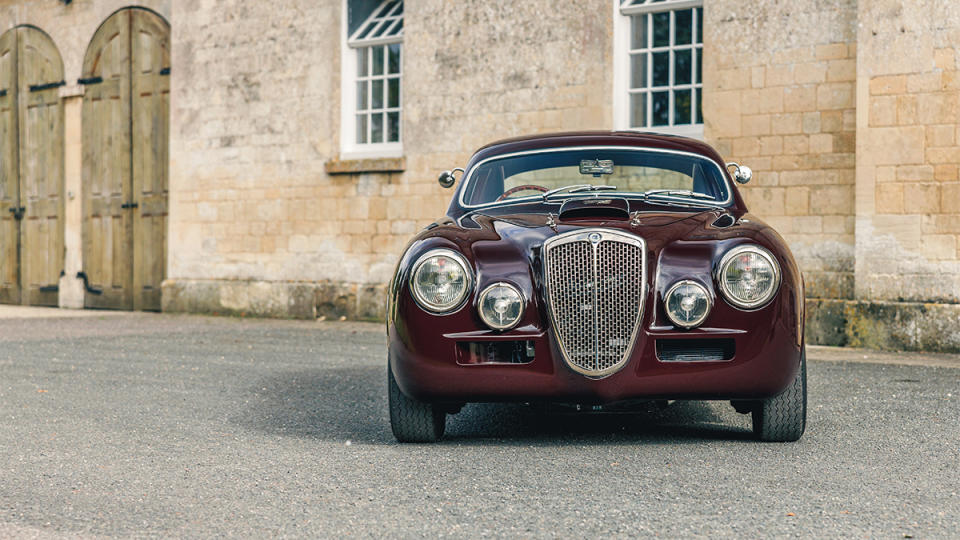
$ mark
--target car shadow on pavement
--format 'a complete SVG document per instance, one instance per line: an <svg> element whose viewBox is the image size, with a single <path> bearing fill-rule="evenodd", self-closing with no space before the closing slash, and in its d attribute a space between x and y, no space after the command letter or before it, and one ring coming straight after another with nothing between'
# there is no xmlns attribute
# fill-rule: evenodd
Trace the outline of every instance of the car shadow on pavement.
<svg viewBox="0 0 960 540"><path fill-rule="evenodd" d="M751 438L749 419L738 414L725 402L678 401L665 408L642 408L628 412L577 413L567 407L515 404L469 404L458 414L448 417L445 441L460 444L516 444L576 442L581 443L637 442L648 443L668 442L672 443L708 440L742 440ZM287 372L262 380L255 386L246 390L245 406L232 417L233 422L252 430L272 434L323 440L375 444L395 444L389 425L385 368L377 365L352 368L333 368Z"/></svg>
<svg viewBox="0 0 960 540"><path fill-rule="evenodd" d="M460 443L495 439L499 442L514 442L521 444L562 440L581 443L590 442L632 441L646 443L668 442L672 443L693 442L705 440L742 440L752 438L752 433L740 426L744 422L736 420L737 414L731 409L729 414L719 414L718 410L731 407L727 404L696 401L677 401L664 408L638 406L627 411L609 412L575 412L566 407L535 405L527 406L516 404L470 404L460 414L448 419L446 439Z"/></svg>

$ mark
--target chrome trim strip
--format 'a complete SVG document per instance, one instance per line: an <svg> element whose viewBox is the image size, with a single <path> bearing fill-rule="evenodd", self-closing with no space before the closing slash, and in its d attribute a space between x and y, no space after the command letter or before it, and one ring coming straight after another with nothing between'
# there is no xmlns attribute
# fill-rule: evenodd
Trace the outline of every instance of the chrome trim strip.
<svg viewBox="0 0 960 540"><path fill-rule="evenodd" d="M493 160L544 153L598 149L607 150L617 150L660 153L685 156L701 159L713 164L719 172L727 192L727 198L721 201L712 201L718 206L725 206L731 203L733 199L733 190L725 170L718 164L709 158L697 153L666 149L660 149L630 146L615 146L599 145L597 146L581 146L557 147L495 155L487 158L473 165L461 182L461 186L458 198L458 202L462 209L471 209L498 206L507 202L512 203L524 201L534 201L542 198L541 195L523 197L506 201L496 201L474 205L465 204L464 196L477 167ZM637 196L641 192L626 192L604 191L602 196ZM686 202L694 201L705 202L697 199L682 197L657 197L663 200L676 200ZM554 200L561 200L572 197L583 196L583 194L558 195ZM595 192L590 196L598 196Z"/></svg>
<svg viewBox="0 0 960 540"><path fill-rule="evenodd" d="M428 251L419 257L414 264L408 281L408 285L411 295L419 306L429 313L437 315L448 315L457 311L465 305L466 301L470 296L473 289L473 285L474 279L471 267L464 256L457 252L446 248L441 248ZM466 284L464 292L455 305L447 309L442 309L420 297L415 286L415 280L417 273L421 267L429 258L437 255L441 255L449 257L459 264L464 269L466 276Z"/></svg>
<svg viewBox="0 0 960 540"><path fill-rule="evenodd" d="M543 248L544 284L549 321L560 352L566 365L576 372L593 379L601 379L620 371L627 363L635 347L645 310L644 309L648 291L647 279L648 275L648 267L646 243L643 238L624 232L601 228L586 228L572 231L547 239ZM598 277L597 249L598 243L607 240L631 244L641 249L641 276L640 299L637 316L630 337L630 343L620 361L606 369L597 371L586 370L574 364L571 360L558 329L557 318L551 297L549 251L555 247L574 242L590 242L589 238L590 234L600 234L600 241L592 244L593 256L593 276L595 281ZM599 317L595 317L595 338L599 340ZM593 306L596 306L597 287L594 287L595 298ZM597 355L599 355L599 345L595 342Z"/></svg>
<svg viewBox="0 0 960 540"><path fill-rule="evenodd" d="M746 244L730 249L721 259L714 276L722 295L726 301L735 307L745 311L753 311L764 307L776 296L781 284L781 270L778 261L767 249L755 244ZM775 283L769 295L761 300L750 303L742 303L734 297L727 288L723 276L725 272L725 268L736 255L747 251L754 252L768 260L774 271Z"/></svg>
<svg viewBox="0 0 960 540"><path fill-rule="evenodd" d="M678 281L671 286L664 295L663 303L665 312L669 320L676 326L688 330L699 326L707 319L713 308L713 300L708 289L702 284L694 280L688 279ZM703 316L699 319L691 323L687 323L675 320L667 308L669 297L674 293L676 289L685 284L699 287L704 293L707 300L707 308Z"/></svg>

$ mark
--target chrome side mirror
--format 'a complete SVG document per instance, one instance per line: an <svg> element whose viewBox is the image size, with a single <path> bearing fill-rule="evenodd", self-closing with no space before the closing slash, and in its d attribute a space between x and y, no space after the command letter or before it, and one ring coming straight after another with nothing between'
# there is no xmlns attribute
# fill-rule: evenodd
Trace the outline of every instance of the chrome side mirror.
<svg viewBox="0 0 960 540"><path fill-rule="evenodd" d="M736 181L741 184L747 184L752 178L752 170L747 166L739 164L735 162L726 163L726 168L736 167L733 176Z"/></svg>
<svg viewBox="0 0 960 540"><path fill-rule="evenodd" d="M438 183L444 188L450 188L455 184L456 180L454 173L458 171L462 173L464 172L464 168L456 168L451 171L445 171L440 174L438 178Z"/></svg>

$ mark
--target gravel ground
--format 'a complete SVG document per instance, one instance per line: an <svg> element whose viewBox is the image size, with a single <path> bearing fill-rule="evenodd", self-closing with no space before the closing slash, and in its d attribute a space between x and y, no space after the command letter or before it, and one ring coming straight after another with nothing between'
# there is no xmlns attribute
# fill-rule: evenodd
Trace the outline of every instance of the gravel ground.
<svg viewBox="0 0 960 540"><path fill-rule="evenodd" d="M960 358L940 355L924 366L924 355L887 355L916 365L853 362L859 353L817 347L808 350L810 411L807 434L796 444L762 444L750 440L749 419L720 402L679 402L664 410L623 414L571 414L516 405L471 405L448 421L448 437L437 445L397 445L390 434L386 406L385 340L382 325L249 320L144 314L73 318L0 319L0 535L32 538L270 536L647 536L960 538L960 368Z"/></svg>

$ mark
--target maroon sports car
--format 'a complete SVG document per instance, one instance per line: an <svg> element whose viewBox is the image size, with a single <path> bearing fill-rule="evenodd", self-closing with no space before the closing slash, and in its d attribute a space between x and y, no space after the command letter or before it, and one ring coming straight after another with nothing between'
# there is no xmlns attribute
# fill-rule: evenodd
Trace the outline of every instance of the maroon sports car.
<svg viewBox="0 0 960 540"><path fill-rule="evenodd" d="M801 273L782 237L748 211L733 181L748 182L750 169L724 162L713 148L695 139L631 132L581 132L518 138L493 143L478 150L464 169L446 216L415 236L400 259L389 293L387 321L389 340L389 402L392 431L400 442L430 442L443 436L446 415L458 412L465 402L517 401L583 404L594 410L620 402L690 399L729 400L740 413L751 413L755 435L765 441L795 441L805 429L806 391L803 283ZM454 171L439 176L444 188L455 184Z"/></svg>

